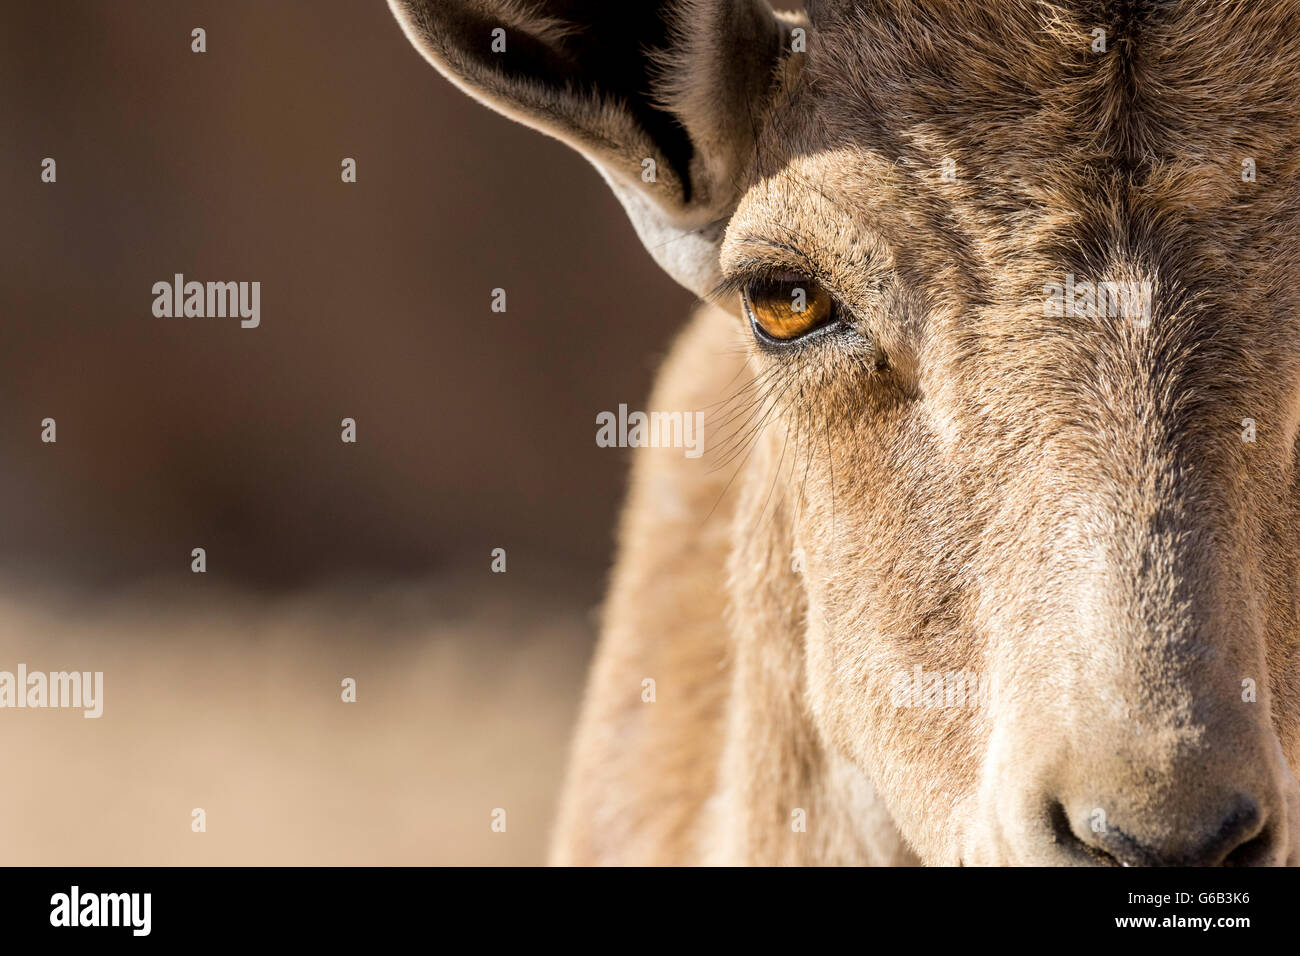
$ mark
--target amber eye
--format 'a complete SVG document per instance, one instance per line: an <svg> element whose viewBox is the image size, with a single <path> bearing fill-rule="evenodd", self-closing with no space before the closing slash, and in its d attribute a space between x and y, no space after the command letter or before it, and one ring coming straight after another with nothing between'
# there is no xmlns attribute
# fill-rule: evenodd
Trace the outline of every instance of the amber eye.
<svg viewBox="0 0 1300 956"><path fill-rule="evenodd" d="M752 282L742 291L745 305L757 330L771 339L790 342L837 319L834 300L820 284L809 277L792 274L781 274Z"/></svg>

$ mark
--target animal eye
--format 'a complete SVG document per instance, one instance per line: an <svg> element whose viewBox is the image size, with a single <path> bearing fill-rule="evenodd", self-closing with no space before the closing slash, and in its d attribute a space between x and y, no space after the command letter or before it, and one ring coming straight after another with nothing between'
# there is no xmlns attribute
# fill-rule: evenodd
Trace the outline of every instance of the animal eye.
<svg viewBox="0 0 1300 956"><path fill-rule="evenodd" d="M742 291L744 303L752 324L760 335L779 342L791 341L838 320L838 311L834 299L820 283L808 277L794 274L780 274L749 283Z"/></svg>

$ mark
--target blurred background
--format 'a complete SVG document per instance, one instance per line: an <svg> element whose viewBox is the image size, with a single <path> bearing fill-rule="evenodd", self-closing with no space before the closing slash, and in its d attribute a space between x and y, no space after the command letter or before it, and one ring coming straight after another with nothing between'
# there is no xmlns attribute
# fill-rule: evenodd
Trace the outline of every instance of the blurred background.
<svg viewBox="0 0 1300 956"><path fill-rule="evenodd" d="M0 182L4 227L0 234L0 670L104 670L104 717L86 721L79 711L0 710L0 744L10 770L0 780L0 862L12 864L541 863L610 559L629 452L594 446L596 412L644 402L656 366L692 301L655 267L595 171L563 146L481 108L440 78L409 45L384 3L353 0L50 2L0 7ZM241 330L236 319L154 318L152 284L178 273L199 281L261 281L261 327ZM357 420L357 444L340 442L341 418ZM207 574L190 572L192 548L206 548ZM357 703L340 702L342 678L357 679ZM507 573L490 572L492 549L507 549ZM343 157L356 159L357 183L339 181ZM57 183L40 182L43 158L57 160ZM57 420L57 444L41 442L42 419ZM507 832L490 831L492 809L507 809ZM506 314L488 308L496 287L508 291ZM207 53L190 52L193 28L206 30ZM206 810L207 833L191 832L191 810Z"/></svg>

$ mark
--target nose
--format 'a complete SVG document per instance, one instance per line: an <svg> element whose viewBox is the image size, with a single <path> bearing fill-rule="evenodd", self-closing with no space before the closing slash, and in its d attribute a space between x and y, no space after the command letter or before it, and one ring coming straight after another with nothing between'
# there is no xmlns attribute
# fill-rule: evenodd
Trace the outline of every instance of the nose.
<svg viewBox="0 0 1300 956"><path fill-rule="evenodd" d="M1089 801L1072 801L1072 810L1066 810L1064 804L1057 803L1052 815L1058 846L1102 865L1143 866L1257 866L1270 864L1277 852L1276 827L1271 827L1259 800L1245 793L1234 793L1225 799L1212 797L1200 802L1200 807L1182 807L1175 813L1143 813L1134 808L1117 809L1108 815L1104 800L1095 800L1096 806L1088 806Z"/></svg>

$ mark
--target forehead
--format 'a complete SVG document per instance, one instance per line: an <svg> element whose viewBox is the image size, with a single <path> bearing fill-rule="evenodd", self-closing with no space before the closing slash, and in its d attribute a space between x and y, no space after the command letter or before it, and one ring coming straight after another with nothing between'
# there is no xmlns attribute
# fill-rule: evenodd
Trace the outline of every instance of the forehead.
<svg viewBox="0 0 1300 956"><path fill-rule="evenodd" d="M1067 159L1118 164L1135 171L1178 159L1214 163L1223 149L1279 149L1294 143L1300 78L1300 31L1295 30L1296 4L1226 4L1216 1L1045 4L1031 0L875 0L820 0L814 3L805 83L816 88L810 102L822 105L827 134L875 132L880 148L904 153L941 142L1008 163L1046 165Z"/></svg>
<svg viewBox="0 0 1300 956"><path fill-rule="evenodd" d="M1068 279L1146 281L1155 291L1153 329L1144 339L1181 352L1213 343L1229 362L1251 348L1254 362L1295 353L1299 238L1294 184L1300 181L1300 37L1296 5L1204 2L1042 4L1027 0L892 2L819 0L811 4L807 58L760 140L755 201L769 218L819 223L807 230L821 243L888 248L904 280L926 297L928 310L970 324L982 313L985 337L1026 332L1005 318L1010 309L1028 318L1042 301L1044 286ZM1089 324L1036 323L1036 332L1079 336ZM987 310L1001 310L996 326Z"/></svg>
<svg viewBox="0 0 1300 956"><path fill-rule="evenodd" d="M799 151L859 147L911 180L912 191L926 196L927 175L949 163L949 176L967 187L948 196L1013 226L1033 215L1063 217L1071 245L1113 244L1147 225L1169 227L1211 225L1226 211L1253 219L1270 218L1291 204L1300 163L1300 31L1294 28L1300 5L1202 2L1044 4L1022 0L928 0L920 1L819 0L811 5L813 27L806 63L789 110L769 127L765 145L780 151L783 139L794 139ZM1242 181L1246 160L1256 170L1254 183Z"/></svg>

